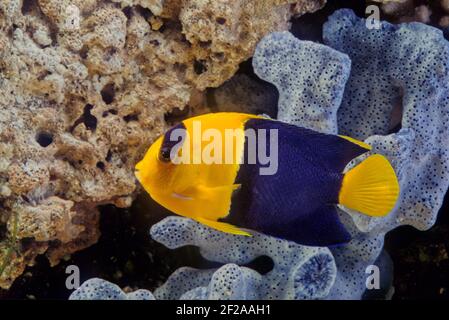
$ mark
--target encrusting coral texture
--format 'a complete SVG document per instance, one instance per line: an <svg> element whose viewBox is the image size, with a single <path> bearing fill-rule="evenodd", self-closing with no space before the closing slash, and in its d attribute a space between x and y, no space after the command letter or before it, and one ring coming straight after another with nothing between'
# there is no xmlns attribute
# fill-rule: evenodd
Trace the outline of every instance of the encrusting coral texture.
<svg viewBox="0 0 449 320"><path fill-rule="evenodd" d="M0 2L0 287L8 288L38 254L46 253L53 265L66 255L95 243L99 239L97 205L110 203L122 208L130 205L136 190L133 168L153 140L180 117L205 111L196 98L206 87L217 87L234 74L240 63L253 55L255 44L267 33L289 29L289 20L292 16L317 9L323 4L322 0L287 1L173 0L168 1L120 0L107 1L93 0L8 0Z"/></svg>
<svg viewBox="0 0 449 320"><path fill-rule="evenodd" d="M333 14L324 26L323 37L326 46L297 39L287 32L274 33L264 38L257 47L253 61L255 72L263 79L276 85L279 92L279 119L295 124L330 133L343 133L365 141L374 147L372 152L383 154L389 158L397 173L401 188L400 199L391 213L383 218L366 217L342 207L339 211L341 219L353 237L349 244L330 248L305 247L260 235L250 239L223 234L181 217L169 217L151 228L152 237L170 248L193 244L200 247L201 254L207 259L223 263L219 270L201 270L182 268L176 271L163 286L155 290L154 297L166 299L233 298L295 298L360 299L366 289L367 267L375 263L382 251L384 234L398 226L407 224L423 230L433 225L449 183L448 124L449 92L449 44L438 29L418 23L394 25L384 22L379 30L366 28L365 21L359 18L350 10L340 10ZM241 265L261 255L268 255L274 262L274 270L262 275ZM86 298L83 286L71 297ZM363 159L357 158L348 165L348 170Z"/></svg>
<svg viewBox="0 0 449 320"><path fill-rule="evenodd" d="M418 0L373 0L374 4L378 5L384 15L388 20L396 23L413 22L413 21L417 22L437 24L441 27L447 29L449 26L449 0L422 1Z"/></svg>
<svg viewBox="0 0 449 320"><path fill-rule="evenodd" d="M326 248L308 247L259 234L249 237L232 236L208 228L189 219L174 217L169 217L152 227L151 232L152 238L172 249L187 245L199 246L201 255L208 260L227 264L217 270L196 270L192 268L182 268L177 270L164 285L155 291L155 297L161 299L296 299L304 297L315 298L321 298L326 296L333 284L336 274L336 267L330 251ZM259 256L270 256L274 263L273 270L263 276L249 268L237 266L249 263Z"/></svg>
<svg viewBox="0 0 449 320"><path fill-rule="evenodd" d="M396 22L400 22L400 23L416 21L416 22L429 23L431 19L432 11L429 5L423 4L419 1L411 0L373 0L376 2L382 3L380 7L383 13Z"/></svg>
<svg viewBox="0 0 449 320"><path fill-rule="evenodd" d="M166 283L154 292L154 296L158 299L280 299L323 298L328 294L334 282L337 270L331 253L328 248L308 247L259 234L249 237L234 236L213 230L190 219L175 217L169 217L152 227L151 232L152 238L172 249L188 245L194 245L200 247L200 252L206 259L226 264L218 269L210 269L204 270L185 267L179 269L169 277ZM248 263L261 256L271 256L274 263L273 270L264 276L249 268L240 266ZM88 281L72 294L71 299L88 299L93 286L97 283L98 279Z"/></svg>
<svg viewBox="0 0 449 320"><path fill-rule="evenodd" d="M324 27L324 39L325 43L349 55L352 61L351 75L347 84L343 101L338 114L340 132L362 139L374 147L372 151L386 155L397 172L401 187L401 197L392 213L384 218L374 219L359 215L353 215L353 221L359 231L356 238L359 244L350 243L349 247L354 250L371 248L371 254L363 256L367 265L374 261L383 241L383 234L400 225L411 225L421 230L428 229L433 225L449 184L448 128L447 128L449 101L449 45L440 30L418 23L403 24L397 26L383 23L382 29L368 31L363 20L357 18L351 11L343 10L333 15ZM338 252L344 255L345 249L341 248ZM355 292L354 288L346 287L350 291ZM336 297L342 293L337 291Z"/></svg>
<svg viewBox="0 0 449 320"><path fill-rule="evenodd" d="M74 292L71 296L71 300L155 300L154 296L147 290L141 289L133 292L127 293L124 292L116 285L101 279L97 278L93 278L85 282L80 289Z"/></svg>

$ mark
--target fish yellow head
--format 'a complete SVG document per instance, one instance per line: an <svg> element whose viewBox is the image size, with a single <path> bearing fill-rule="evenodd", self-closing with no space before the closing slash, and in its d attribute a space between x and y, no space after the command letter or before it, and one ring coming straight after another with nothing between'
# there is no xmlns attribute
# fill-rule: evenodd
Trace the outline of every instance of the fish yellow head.
<svg viewBox="0 0 449 320"><path fill-rule="evenodd" d="M164 145L165 136L161 136L152 144L141 161L136 164L135 169L135 176L152 198L156 200L161 196L167 196L173 192L175 180L175 175L178 170L177 165L172 162L170 158L170 148Z"/></svg>
<svg viewBox="0 0 449 320"><path fill-rule="evenodd" d="M191 175L194 175L196 171L187 165L181 164L173 160L173 151L175 147L179 156L183 143L181 139L174 141L170 141L170 134L173 130L183 126L178 126L171 129L164 135L158 138L150 147L141 161L136 164L135 169L135 176L153 200L175 213L186 216L190 216L191 208L191 203L185 201L191 199L187 196L183 196L181 192L188 191L189 187L195 183L195 178Z"/></svg>
<svg viewBox="0 0 449 320"><path fill-rule="evenodd" d="M160 147L162 143L162 136L153 143L147 151L144 157L141 161L136 164L135 169L135 175L138 180L147 192L152 196L158 193L162 193L165 189L167 182L166 176L168 176L170 171L169 167L170 167L169 163L162 162L159 158L159 153Z"/></svg>
<svg viewBox="0 0 449 320"><path fill-rule="evenodd" d="M232 137L232 150L236 149L235 158L240 158L242 153L244 137L242 128L243 124L242 117L231 117L225 114L209 114L188 119L167 131L164 135L156 140L150 147L144 157L136 166L135 175L151 198L167 209L177 214L195 219L206 218L210 220L216 220L227 215L229 211L232 193L239 187L234 184L239 166L237 162L229 164L221 162L217 163L207 163L203 161L195 162L195 155L197 150L201 156L205 148L215 141L203 140L203 134L212 128L221 132L228 128L239 130L238 135ZM222 151L218 153L224 158L226 144L220 139L218 144Z"/></svg>

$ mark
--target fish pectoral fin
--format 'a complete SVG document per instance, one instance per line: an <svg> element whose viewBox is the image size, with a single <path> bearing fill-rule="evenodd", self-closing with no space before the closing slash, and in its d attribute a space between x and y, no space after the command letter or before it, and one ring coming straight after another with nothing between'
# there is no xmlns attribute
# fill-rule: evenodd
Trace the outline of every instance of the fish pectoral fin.
<svg viewBox="0 0 449 320"><path fill-rule="evenodd" d="M197 188L199 194L208 199L219 199L222 197L227 197L232 194L235 190L239 189L241 185L239 184L234 184L232 185L225 185L212 187L208 187L203 185L198 185Z"/></svg>
<svg viewBox="0 0 449 320"><path fill-rule="evenodd" d="M193 219L201 223L219 231L231 234L237 235L248 236L253 236L248 232L243 230L234 225L222 222L214 221L199 217L193 217Z"/></svg>
<svg viewBox="0 0 449 320"><path fill-rule="evenodd" d="M189 202L193 205L190 211L192 216L199 214L211 221L216 221L219 219L228 215L231 205L231 200L234 190L238 189L240 185L226 185L213 187L209 187L199 183L198 185L192 186L184 190L175 190L175 194L179 195L179 199L185 203ZM175 197L173 193L171 197Z"/></svg>

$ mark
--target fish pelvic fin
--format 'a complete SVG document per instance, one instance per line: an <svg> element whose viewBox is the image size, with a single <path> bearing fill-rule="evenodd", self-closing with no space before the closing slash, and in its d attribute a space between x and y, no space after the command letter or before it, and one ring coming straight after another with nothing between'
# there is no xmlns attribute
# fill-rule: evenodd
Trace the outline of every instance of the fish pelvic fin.
<svg viewBox="0 0 449 320"><path fill-rule="evenodd" d="M195 220L201 223L219 231L231 234L237 235L248 236L252 236L249 232L245 231L234 225L222 222L209 220L201 217L191 217Z"/></svg>
<svg viewBox="0 0 449 320"><path fill-rule="evenodd" d="M358 165L345 174L339 196L339 203L347 208L355 210L367 215L375 217L379 217L386 216L394 207L398 198L400 191L399 183L394 170L387 158L379 154L374 154L363 161Z"/></svg>

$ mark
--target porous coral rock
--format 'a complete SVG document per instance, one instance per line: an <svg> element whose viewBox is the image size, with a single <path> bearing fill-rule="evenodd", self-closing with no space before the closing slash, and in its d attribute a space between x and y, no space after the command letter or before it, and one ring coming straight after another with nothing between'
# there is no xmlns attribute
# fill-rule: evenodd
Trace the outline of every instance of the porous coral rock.
<svg viewBox="0 0 449 320"><path fill-rule="evenodd" d="M374 224L384 232L403 224L409 224L421 230L427 229L433 225L449 184L447 126L448 119L449 91L447 85L449 76L448 69L449 45L440 30L423 24L415 23L395 26L384 22L382 30L371 31L367 33L363 25L364 21L359 19L350 11L342 10L331 16L324 28L324 38L326 43L340 51L347 53L353 62L351 76L346 86L345 93L339 112L340 132L366 141L373 146L373 152L385 154L390 160L399 176L401 187L401 198L393 213L384 218L370 220L368 230L374 230ZM399 119L400 131L391 126L391 115L398 100L403 114ZM348 26L359 31L349 34Z"/></svg>
<svg viewBox="0 0 449 320"><path fill-rule="evenodd" d="M163 0L112 0L112 2L119 3L120 3L121 7L123 8L133 6L140 6L143 8L150 9L151 13L157 16L161 15L163 10L164 10L165 1ZM178 6L180 5L180 1L178 0L174 0L176 1L176 5Z"/></svg>
<svg viewBox="0 0 449 320"><path fill-rule="evenodd" d="M189 80L193 81L200 90L210 86L215 87L221 84L223 77L228 78L236 72L239 63L251 56L257 42L261 39L260 35L269 33L275 30L284 30L289 28L289 19L294 13L295 8L289 5L298 1L280 0L258 1L210 0L190 0L184 2L180 12L180 19L185 37L193 46L192 51L195 57L194 68L188 70L187 76ZM322 6L323 1L300 1L304 5L309 4L311 10L315 10Z"/></svg>
<svg viewBox="0 0 449 320"><path fill-rule="evenodd" d="M15 207L13 213L16 217L10 220L8 227L11 233L16 219L18 225L17 238L33 238L37 241L42 242L54 240L59 240L66 243L73 239L77 238L80 232L84 230L83 226L71 224L71 222L76 213L73 209L73 201L65 200L55 197L50 197L40 202L40 206L29 206L25 205Z"/></svg>
<svg viewBox="0 0 449 320"><path fill-rule="evenodd" d="M254 71L259 77L275 85L279 92L278 110L277 119L286 122L302 126L322 132L333 134L337 133L337 112L343 96L344 88L350 72L351 61L348 56L329 47L309 41L299 41L289 33L274 33L264 38L259 44L253 59Z"/></svg>
<svg viewBox="0 0 449 320"><path fill-rule="evenodd" d="M314 12L318 10L326 4L326 0L317 0L319 1L299 2L293 2L292 5L292 9L296 17L304 14L310 12Z"/></svg>
<svg viewBox="0 0 449 320"><path fill-rule="evenodd" d="M209 228L190 219L178 217L168 217L151 228L151 234L154 239L173 249L188 245L199 246L201 255L208 260L226 264L217 269L197 269L186 267L176 270L163 285L154 291L155 299L181 299L186 300L195 299L302 299L306 298L313 299L326 297L335 280L336 274L336 269L333 257L327 248L309 247L255 233L252 237L243 237L226 234ZM266 274L262 275L252 269L242 266L261 256L269 256L273 261L273 269ZM92 290L92 279L88 281L72 294L70 299L104 299L103 295L94 297L89 294Z"/></svg>
<svg viewBox="0 0 449 320"><path fill-rule="evenodd" d="M154 296L147 290L142 289L127 293L124 292L116 285L99 278L92 278L82 284L83 285L70 295L70 300L155 300Z"/></svg>
<svg viewBox="0 0 449 320"><path fill-rule="evenodd" d="M381 3L381 8L383 13L388 16L389 19L397 23L402 23L416 21L416 22L429 23L432 13L429 2L429 4L422 4L418 1L412 0L377 0L376 2Z"/></svg>
<svg viewBox="0 0 449 320"><path fill-rule="evenodd" d="M200 247L200 254L208 260L227 264L217 270L198 270L190 268L182 268L178 270L169 278L165 284L154 292L156 298L163 299L183 299L188 291L188 297L196 299L201 298L190 291L194 290L201 295L206 294L206 299L282 299L321 298L327 295L335 280L336 270L333 258L327 248L309 247L259 234L255 234L251 237L234 236L213 230L190 219L175 217L168 217L151 228L151 237L157 241L172 249L187 245L194 245ZM254 270L240 266L248 263L261 256L269 256L274 262L273 270L262 276Z"/></svg>
<svg viewBox="0 0 449 320"><path fill-rule="evenodd" d="M54 265L60 257L90 245L98 239L98 205L111 203L121 207L129 206L136 188L133 167L153 140L166 129L174 110L188 110L182 116L206 111L193 100L203 88L217 86L232 76L242 61L250 57L258 40L267 33L288 28L290 17L295 13L289 1L220 1L209 7L198 1L172 1L141 0L137 1L63 0L8 0L0 2L0 203L1 227L11 224L11 220L18 212L20 227L16 242L27 240L28 245L15 250L0 278L0 287L8 288L12 282L38 254L45 252ZM11 246L11 235L8 230L0 239L0 245L8 250ZM322 1L304 0L297 3L322 3ZM3 255L0 264L6 259Z"/></svg>

